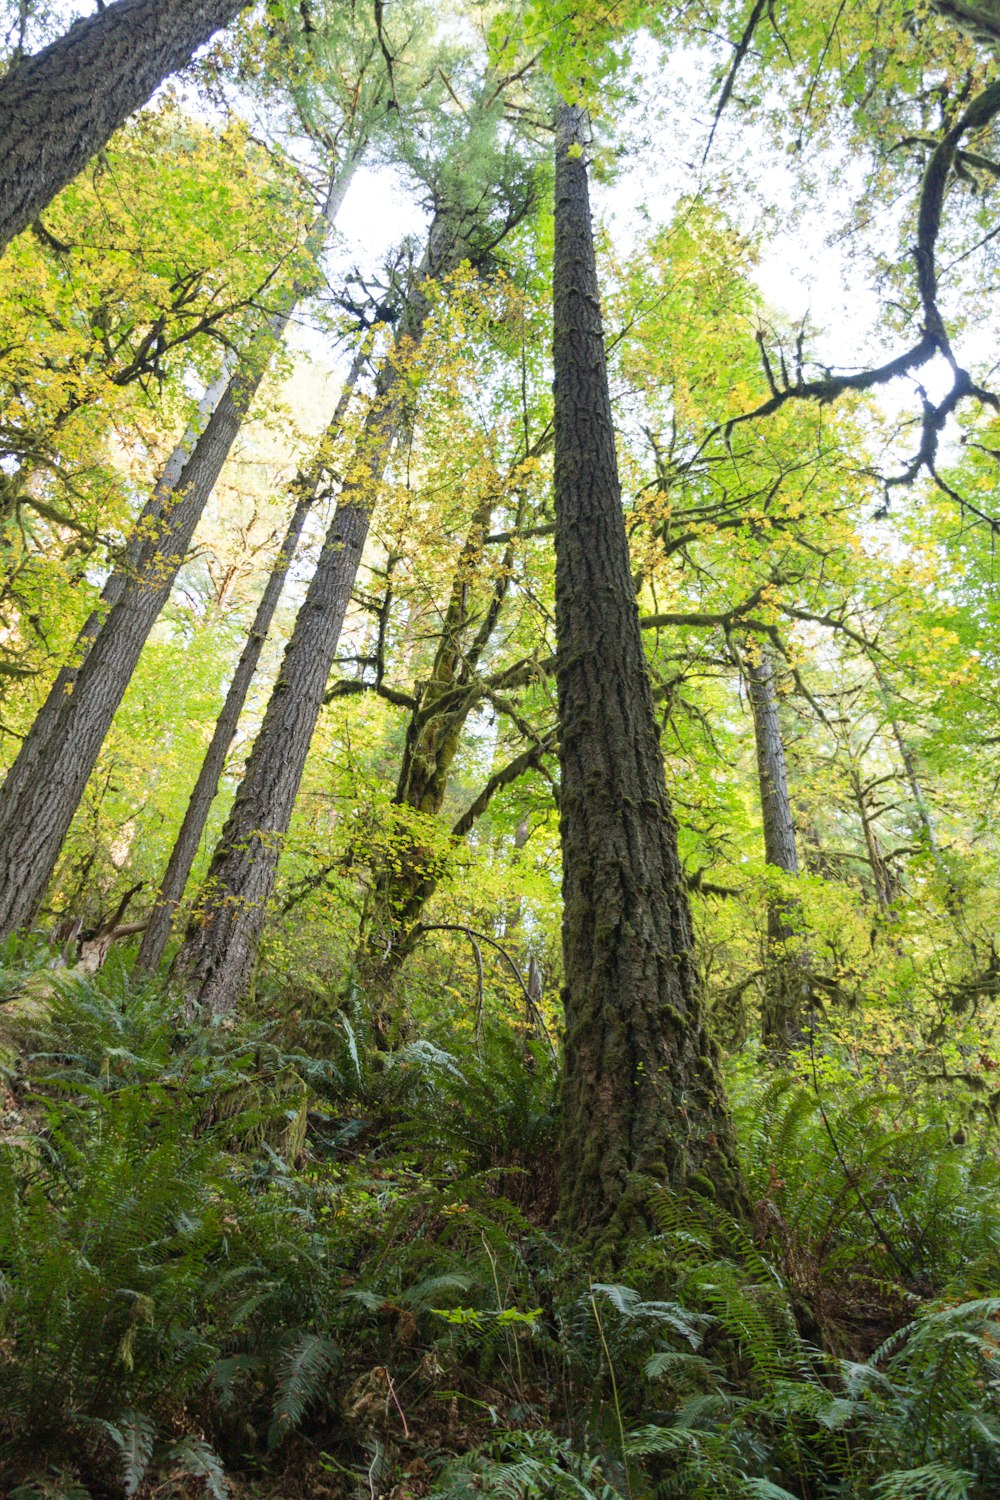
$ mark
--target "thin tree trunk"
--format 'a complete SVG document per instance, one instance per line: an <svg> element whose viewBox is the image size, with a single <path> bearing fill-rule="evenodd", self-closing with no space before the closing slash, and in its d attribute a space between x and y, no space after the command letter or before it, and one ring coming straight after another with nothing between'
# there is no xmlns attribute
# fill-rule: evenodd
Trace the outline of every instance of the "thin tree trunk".
<svg viewBox="0 0 1000 1500"><path fill-rule="evenodd" d="M799 866L788 786L786 761L775 690L773 661L765 650L759 662L743 661L753 719L766 859L767 863L791 874L798 874Z"/></svg>
<svg viewBox="0 0 1000 1500"><path fill-rule="evenodd" d="M561 1217L576 1232L625 1231L633 1216L643 1218L644 1180L697 1188L735 1206L739 1196L735 1155L715 1046L708 1034L694 961L692 927L641 638L620 494L606 367L585 159L585 115L563 102L557 114L554 292L556 575L566 1036L561 1171Z"/></svg>
<svg viewBox="0 0 1000 1500"><path fill-rule="evenodd" d="M799 866L775 684L773 659L765 647L758 663L745 658L740 663L746 679L753 721L766 863L791 875L798 875ZM801 910L798 902L785 898L768 901L768 957L761 1022L761 1035L766 1044L784 1050L800 1042L805 1013L809 1000L809 986L802 955L790 951L788 945L798 925L796 919Z"/></svg>
<svg viewBox="0 0 1000 1500"><path fill-rule="evenodd" d="M867 791L862 782L859 769L852 766L849 774L852 791L861 826L878 906L886 918L891 918L895 901L898 893L896 880L883 854L875 822L875 817L869 805Z"/></svg>
<svg viewBox="0 0 1000 1500"><path fill-rule="evenodd" d="M146 102L160 83L188 62L197 48L244 9L246 0L117 0L94 15L75 22L64 35L41 51L18 62L0 82L0 140L4 145L0 176L0 251L35 217L105 143L130 114Z"/></svg>
<svg viewBox="0 0 1000 1500"><path fill-rule="evenodd" d="M199 520L293 310L306 286L298 282L236 371L198 439L175 485L162 497L162 480L145 508L126 554L126 566L117 570L104 594L112 605L95 630L82 634L83 661L61 672L0 791L0 936L7 936L34 920L86 784L150 632L169 596ZM345 193L357 159L352 159L332 184L326 206L306 243L316 256Z"/></svg>
<svg viewBox="0 0 1000 1500"><path fill-rule="evenodd" d="M893 733L920 822L924 840L940 872L946 874L934 827L918 776L915 757L890 706L891 701L886 693L885 698Z"/></svg>
<svg viewBox="0 0 1000 1500"><path fill-rule="evenodd" d="M203 897L176 961L192 1003L199 1002L218 1014L234 1009L248 989L279 861L369 528L372 509L394 442L407 421L408 387L403 363L420 342L431 307L422 284L429 278L446 275L462 261L466 247L455 235L446 212L440 210L431 227L428 249L397 326L393 354L381 368L375 394L310 586L299 612L270 701L233 806L211 861Z"/></svg>
<svg viewBox="0 0 1000 1500"><path fill-rule="evenodd" d="M483 560L483 542L497 497L492 488L479 500L472 517L469 533L458 557L447 609L428 679L419 692L408 723L393 805L435 818L444 804L451 769L469 713L482 699L482 689L475 683L475 671L491 636L509 584L513 554L510 548L485 621L474 640L463 643L463 634L468 624L470 591ZM427 848L419 837L405 832L383 864L375 870L363 911L356 957L360 983L377 1011L410 947L406 940L437 884L445 856Z"/></svg>
<svg viewBox="0 0 1000 1500"><path fill-rule="evenodd" d="M173 917L182 899L235 734L290 567L325 470L322 458L294 481L293 489L298 497L287 531L260 601L195 784L139 949L138 968L151 972L159 966L168 941ZM324 458L340 428L367 355L362 348L355 357L320 449Z"/></svg>
<svg viewBox="0 0 1000 1500"><path fill-rule="evenodd" d="M877 662L873 659L872 664L889 721L919 818L923 838L943 884L945 903L954 914L961 908L961 899L939 845L928 805L921 785L915 756L896 715L893 704L893 692Z"/></svg>

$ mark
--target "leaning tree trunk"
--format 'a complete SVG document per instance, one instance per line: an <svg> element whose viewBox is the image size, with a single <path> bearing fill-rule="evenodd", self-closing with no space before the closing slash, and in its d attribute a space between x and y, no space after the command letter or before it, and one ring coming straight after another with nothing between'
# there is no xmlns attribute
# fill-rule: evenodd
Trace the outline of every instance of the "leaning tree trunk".
<svg viewBox="0 0 1000 1500"><path fill-rule="evenodd" d="M95 14L75 22L64 35L38 53L22 60L0 81L0 138L4 149L0 165L0 252L84 166L131 113L145 103L160 83L189 61L196 49L245 8L246 0L118 0Z"/></svg>
<svg viewBox="0 0 1000 1500"><path fill-rule="evenodd" d="M967 35L996 53L1000 53L1000 3L996 0L931 0L932 9Z"/></svg>
<svg viewBox="0 0 1000 1500"><path fill-rule="evenodd" d="M269 576L196 781L137 955L139 969L156 970L168 943L173 916L182 899L226 762L294 554L326 469L329 450L341 426L366 357L362 349L353 362L320 449L321 456L308 473L299 475L292 488L298 497L284 539Z"/></svg>
<svg viewBox="0 0 1000 1500"><path fill-rule="evenodd" d="M604 349L584 147L584 112L563 102L557 117L554 290L556 581L557 666L561 773L560 816L563 868L566 1042L560 1175L562 1219L577 1232L618 1232L638 1213L645 1180L696 1188L734 1206L739 1199L735 1154L715 1046L709 1036L695 967L691 921L639 626L620 491Z"/></svg>
<svg viewBox="0 0 1000 1500"><path fill-rule="evenodd" d="M199 1003L219 1014L238 1005L249 986L278 864L368 532L372 509L394 442L406 423L409 390L404 364L421 339L430 308L423 282L447 274L462 261L465 250L442 211L432 224L427 253L397 325L394 350L381 369L373 403L364 424L316 570L298 615L269 704L231 811L213 855L203 895L176 961L192 1004Z"/></svg>
<svg viewBox="0 0 1000 1500"><path fill-rule="evenodd" d="M797 876L799 867L787 776L786 760L779 715L772 658L765 648L758 663L745 658L741 664L746 678L753 721L766 861L768 865ZM796 930L801 909L798 902L786 898L768 900L768 955L761 1023L762 1037L767 1045L784 1050L803 1041L802 1029L809 1000L808 981L801 955L789 950L789 942Z"/></svg>
<svg viewBox="0 0 1000 1500"><path fill-rule="evenodd" d="M0 791L0 938L29 924L37 912L87 782L149 634L167 600L202 513L298 299L306 289L303 282L292 287L283 307L273 315L264 338L256 341L219 400L173 488L161 501L151 496L136 531L137 546L126 553L127 564L109 584L111 607L96 629L82 638L83 661L58 677ZM325 209L310 235L308 245L315 256L344 196L354 168L352 160L332 185Z"/></svg>
<svg viewBox="0 0 1000 1500"><path fill-rule="evenodd" d="M228 350L220 374L206 390L192 420L167 460L153 489L133 527L117 565L109 576L102 590L99 603L87 618L75 641L72 661L58 673L0 790L0 819L3 806L22 796L25 787L34 779L40 758L51 745L60 713L73 690L80 668L109 612L121 597L129 580L135 577L144 550L158 526L164 505L179 483L199 438L230 383L235 369L235 356Z"/></svg>

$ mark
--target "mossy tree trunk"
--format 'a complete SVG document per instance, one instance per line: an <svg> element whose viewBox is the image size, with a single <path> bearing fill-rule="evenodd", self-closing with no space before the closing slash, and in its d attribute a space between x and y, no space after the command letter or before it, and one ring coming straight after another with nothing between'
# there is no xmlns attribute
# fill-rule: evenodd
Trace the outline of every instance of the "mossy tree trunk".
<svg viewBox="0 0 1000 1500"><path fill-rule="evenodd" d="M739 1200L735 1153L716 1049L708 1033L693 952L692 926L639 626L619 484L597 281L585 151L585 115L564 102L557 114L554 293L556 575L566 1040L560 1173L562 1221L573 1233L617 1233L641 1212L646 1179L682 1190L693 1187L735 1206Z"/></svg>
<svg viewBox="0 0 1000 1500"><path fill-rule="evenodd" d="M882 777L873 782L865 779L858 761L852 758L848 767L848 780L861 828L876 901L883 918L889 923L896 921L895 904L900 892L899 882L883 850L877 827L877 819L881 810L876 798L877 788L888 778Z"/></svg>
<svg viewBox="0 0 1000 1500"><path fill-rule="evenodd" d="M452 767L468 717L482 701L487 687L478 672L502 612L512 573L513 554L511 542L486 601L480 597L487 529L501 489L498 475L496 490L488 489L477 504L456 567L444 620L428 676L414 695L392 807L436 819L444 806ZM430 846L403 816L390 855L373 871L362 919L357 952L358 979L375 1012L382 1011L395 976L411 950L413 931L447 864L447 844Z"/></svg>
<svg viewBox="0 0 1000 1500"><path fill-rule="evenodd" d="M65 34L38 53L18 61L0 82L0 140L4 144L0 164L0 250L34 218L104 145L126 118L147 101L161 82L189 61L196 49L243 10L247 0L118 0L91 16L77 20Z"/></svg>

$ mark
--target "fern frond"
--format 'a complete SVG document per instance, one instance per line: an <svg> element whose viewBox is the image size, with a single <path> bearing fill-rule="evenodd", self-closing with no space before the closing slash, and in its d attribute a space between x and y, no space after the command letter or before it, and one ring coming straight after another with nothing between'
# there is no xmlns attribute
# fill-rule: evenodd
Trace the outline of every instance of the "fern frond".
<svg viewBox="0 0 1000 1500"><path fill-rule="evenodd" d="M751 1478L743 1480L743 1494L750 1500L797 1500L796 1496L786 1489L770 1480L763 1478Z"/></svg>
<svg viewBox="0 0 1000 1500"><path fill-rule="evenodd" d="M454 1272L448 1272L426 1278L401 1292L398 1300L408 1306L433 1311L431 1299L438 1300L441 1292L451 1292L466 1293L476 1285L476 1279L470 1275Z"/></svg>
<svg viewBox="0 0 1000 1500"><path fill-rule="evenodd" d="M971 1495L976 1476L970 1472L931 1462L916 1469L898 1470L884 1476L875 1483L874 1492L879 1500L966 1500Z"/></svg>
<svg viewBox="0 0 1000 1500"><path fill-rule="evenodd" d="M142 1412L129 1411L122 1414L115 1424L106 1424L109 1435L118 1442L122 1465L122 1478L124 1493L128 1498L136 1494L148 1470L152 1457L155 1438L155 1424Z"/></svg>
<svg viewBox="0 0 1000 1500"><path fill-rule="evenodd" d="M278 1383L273 1404L273 1414L268 1433L268 1446L273 1449L300 1423L309 1405L321 1395L325 1379L339 1358L339 1350L326 1335L304 1332L291 1345L280 1367Z"/></svg>
<svg viewBox="0 0 1000 1500"><path fill-rule="evenodd" d="M193 1436L186 1436L170 1446L164 1454L164 1466L184 1476L201 1481L202 1491L211 1500L229 1500L230 1490L221 1460L211 1447L202 1440Z"/></svg>

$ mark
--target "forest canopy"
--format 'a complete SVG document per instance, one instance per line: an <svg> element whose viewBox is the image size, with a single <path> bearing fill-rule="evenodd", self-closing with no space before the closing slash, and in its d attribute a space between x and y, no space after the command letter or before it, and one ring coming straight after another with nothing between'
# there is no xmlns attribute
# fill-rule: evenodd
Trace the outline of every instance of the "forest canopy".
<svg viewBox="0 0 1000 1500"><path fill-rule="evenodd" d="M991 0L704 0L675 6L584 0L17 1L0 10L0 1402L0 1496L18 1500L575 1497L585 1500L988 1500L1000 1491L1000 850L1000 612L995 579L1000 513L1000 8Z"/></svg>

